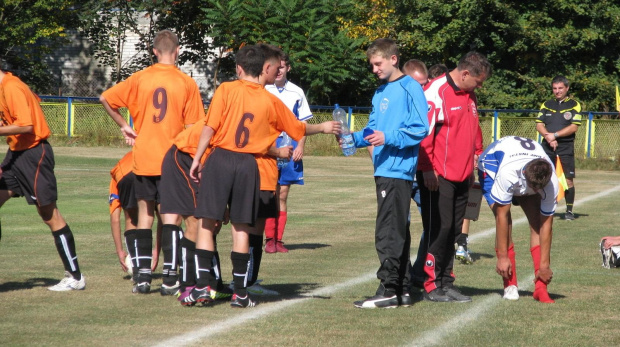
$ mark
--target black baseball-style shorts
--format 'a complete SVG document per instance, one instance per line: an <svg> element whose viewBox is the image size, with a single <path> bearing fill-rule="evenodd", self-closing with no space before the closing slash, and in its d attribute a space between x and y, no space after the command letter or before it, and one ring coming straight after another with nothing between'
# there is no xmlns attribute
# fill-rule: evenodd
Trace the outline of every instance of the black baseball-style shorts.
<svg viewBox="0 0 620 347"><path fill-rule="evenodd" d="M198 201L195 217L200 218L207 218L215 220L223 220L227 204L230 207L230 222L237 223L254 224L258 213L260 180L257 164L253 154L235 152L216 147L207 160L203 169L199 188Z"/></svg>
<svg viewBox="0 0 620 347"><path fill-rule="evenodd" d="M198 184L188 177L193 158L188 154L179 150L174 144L165 155L162 165L162 171L161 180L159 185L160 201L160 212L163 214L176 214L184 216L193 216L196 208L196 199L198 191Z"/></svg>
<svg viewBox="0 0 620 347"><path fill-rule="evenodd" d="M2 175L0 178L0 190L9 190L13 192L15 197L24 195L29 205L46 206L57 200L57 184L54 172L55 161L52 148L46 140L43 140L35 147L21 151L12 151L9 149L3 163L0 165L2 169Z"/></svg>
<svg viewBox="0 0 620 347"><path fill-rule="evenodd" d="M134 183L135 181L135 175L131 172L126 175L117 183L117 187L119 194L119 199L122 209L126 210L128 209L137 208L137 201L135 195Z"/></svg>
<svg viewBox="0 0 620 347"><path fill-rule="evenodd" d="M274 218L278 217L279 210L279 206L275 192L276 191L269 191L261 190L259 194L259 199L258 218Z"/></svg>
<svg viewBox="0 0 620 347"><path fill-rule="evenodd" d="M160 202L159 189L159 184L162 176L149 176L135 175L134 188L135 192L135 196L137 200L155 201L159 203Z"/></svg>

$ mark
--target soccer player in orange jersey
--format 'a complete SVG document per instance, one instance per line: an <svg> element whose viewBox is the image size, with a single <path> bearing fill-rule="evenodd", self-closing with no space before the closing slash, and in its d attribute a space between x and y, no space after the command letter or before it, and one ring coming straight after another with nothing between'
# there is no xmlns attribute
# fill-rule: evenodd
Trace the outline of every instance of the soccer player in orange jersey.
<svg viewBox="0 0 620 347"><path fill-rule="evenodd" d="M149 293L152 277L151 263L152 237L152 228L156 204L159 200L158 187L161 175L161 167L164 156L172 144L174 139L183 129L204 118L204 110L198 88L194 80L179 70L175 65L179 50L178 37L169 30L163 30L156 35L153 45L153 51L159 62L137 73L102 93L100 100L107 112L120 127L127 143L133 146L133 171L136 176L135 191L138 204L138 223L135 235L138 253L135 258L138 262L139 276L134 292ZM164 220L162 240L164 260L162 293L173 293L178 286L177 276L172 251L178 239L178 227L171 220ZM127 107L134 120L135 132L127 123L118 111L119 107Z"/></svg>
<svg viewBox="0 0 620 347"><path fill-rule="evenodd" d="M57 249L65 269L65 277L57 284L47 289L55 291L81 290L85 288L85 279L79 268L73 234L56 206L57 194L57 185L54 170L55 163L52 148L46 139L50 136L50 131L39 103L40 99L17 77L8 72L0 71L0 136L6 136L9 149L5 158L0 167L0 207L11 197L24 196L30 205L35 205L40 216L52 232Z"/></svg>
<svg viewBox="0 0 620 347"><path fill-rule="evenodd" d="M229 214L232 225L233 243L231 258L233 265L234 293L231 307L250 307L256 305L247 294L247 266L249 259L249 233L256 220L259 195L259 174L254 154L266 154L280 132L285 131L293 138L297 140L304 136L322 132L336 134L340 132L339 123L331 121L315 125L307 125L298 121L282 102L265 90L259 79L263 71L274 79L280 65L280 59L272 59L264 70L265 57L261 49L255 46L244 46L236 55L238 80L221 84L216 91L212 100L190 172L191 178L201 182L195 216L200 219L196 248L198 281L196 287L189 296L197 302L202 302L215 282L211 275L201 270L210 268L213 249L213 234L218 221L224 220L226 207L230 205ZM214 148L201 170L200 158L209 144Z"/></svg>

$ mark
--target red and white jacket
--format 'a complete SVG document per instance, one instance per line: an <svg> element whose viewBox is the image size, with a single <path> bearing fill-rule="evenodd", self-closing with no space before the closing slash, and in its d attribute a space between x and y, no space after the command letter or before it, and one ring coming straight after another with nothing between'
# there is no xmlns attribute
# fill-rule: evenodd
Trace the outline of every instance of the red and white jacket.
<svg viewBox="0 0 620 347"><path fill-rule="evenodd" d="M462 182L468 179L472 174L474 166L474 154L482 151L482 133L478 122L477 101L474 93L461 91L456 85L448 73L433 80L425 87L425 95L428 105L429 134L421 143L417 170L425 172L435 170L437 174L450 181Z"/></svg>

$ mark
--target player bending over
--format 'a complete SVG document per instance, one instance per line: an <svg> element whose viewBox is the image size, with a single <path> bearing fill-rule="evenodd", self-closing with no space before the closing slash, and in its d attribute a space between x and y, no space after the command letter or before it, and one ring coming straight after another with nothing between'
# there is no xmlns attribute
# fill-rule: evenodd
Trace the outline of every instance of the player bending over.
<svg viewBox="0 0 620 347"><path fill-rule="evenodd" d="M491 144L480 157L478 165L483 194L495 215L496 223L496 233L497 273L504 278L504 300L518 300L519 296L517 287L516 258L512 236L511 204L520 205L528 220L530 228L530 250L534 265L535 275L535 289L533 295L534 299L546 303L554 303L547 292L547 285L551 282L553 273L550 267L550 254L553 218L557 203L558 183L552 164L540 144L531 139L509 136L500 139Z"/></svg>

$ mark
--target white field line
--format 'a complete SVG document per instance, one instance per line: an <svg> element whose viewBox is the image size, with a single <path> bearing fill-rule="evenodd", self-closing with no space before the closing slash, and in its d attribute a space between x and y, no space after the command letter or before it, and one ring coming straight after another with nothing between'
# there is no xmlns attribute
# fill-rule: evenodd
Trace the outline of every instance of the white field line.
<svg viewBox="0 0 620 347"><path fill-rule="evenodd" d="M158 343L154 345L163 347L170 346L184 346L201 341L216 334L225 332L248 321L282 311L287 308L308 301L313 297L331 295L339 291L376 279L376 274L372 272L341 283L317 289L306 295L302 298L286 300L268 305L260 305L255 308L245 310L240 314L222 321L218 321L203 327ZM474 307L455 317L447 323L421 335L421 339L431 342L419 342L417 338L411 345L423 345L436 344L449 334L453 334L456 328L460 328L488 310L498 302L501 296L493 294L473 305ZM587 197L575 202L575 206L613 193L620 190L620 185L608 190ZM469 237L469 241L474 242L494 234L496 228L490 228ZM513 221L513 226L526 222L526 218L524 217ZM527 285L518 287L525 289L532 283L533 277L526 279ZM416 260L414 255L412 262Z"/></svg>
<svg viewBox="0 0 620 347"><path fill-rule="evenodd" d="M445 337L452 335L458 330L464 327L471 322L476 320L479 316L485 313L499 303L502 298L496 294L490 294L481 301L477 300L473 307L462 313L456 316L447 322L432 330L427 331L407 345L410 346L426 346L439 345ZM578 201L573 205L579 205L604 197L620 190L620 185L612 188L586 197ZM492 228L471 236L468 240L476 240L493 234L496 229ZM526 289L530 287L535 277L531 276L525 281L526 285L521 284L524 282L519 282L519 289ZM523 223L527 221L526 217L522 217L517 220L513 221L513 225Z"/></svg>

